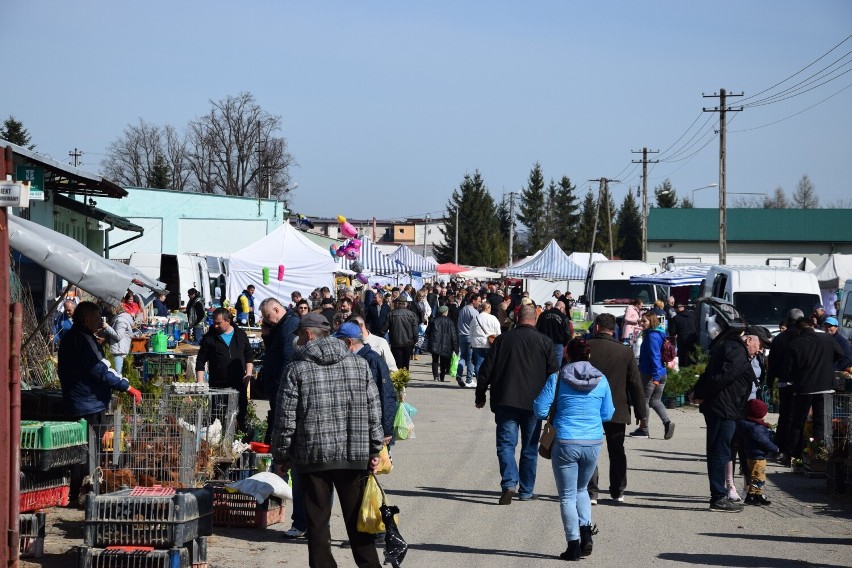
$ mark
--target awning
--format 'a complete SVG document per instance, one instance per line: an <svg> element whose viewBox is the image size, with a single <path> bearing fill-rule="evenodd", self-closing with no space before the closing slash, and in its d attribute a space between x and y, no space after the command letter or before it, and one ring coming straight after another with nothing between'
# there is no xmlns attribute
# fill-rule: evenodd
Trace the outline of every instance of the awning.
<svg viewBox="0 0 852 568"><path fill-rule="evenodd" d="M695 265L689 266L679 267L653 274L630 276L630 284L650 284L676 287L677 286L688 286L700 284L704 279L711 265Z"/></svg>
<svg viewBox="0 0 852 568"><path fill-rule="evenodd" d="M438 274L455 274L467 271L468 267L463 266L455 264L451 262L446 262L448 263L438 264L436 267Z"/></svg>
<svg viewBox="0 0 852 568"><path fill-rule="evenodd" d="M147 300L155 293L166 292L165 284L146 276L133 267L101 257L77 241L53 230L24 219L10 215L8 218L10 247L21 253L43 268L78 286L87 292L113 306L117 306L128 288Z"/></svg>
<svg viewBox="0 0 852 568"><path fill-rule="evenodd" d="M83 215L112 225L116 228L126 231L144 233L144 228L132 223L124 218L98 208L67 197L58 193L53 196L55 205Z"/></svg>

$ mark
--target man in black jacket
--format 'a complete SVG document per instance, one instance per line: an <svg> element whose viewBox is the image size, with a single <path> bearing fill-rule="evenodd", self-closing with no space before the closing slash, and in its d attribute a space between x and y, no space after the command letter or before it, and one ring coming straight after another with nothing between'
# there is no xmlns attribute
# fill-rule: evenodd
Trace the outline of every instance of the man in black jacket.
<svg viewBox="0 0 852 568"><path fill-rule="evenodd" d="M299 317L285 307L276 298L267 298L261 302L259 309L261 314L262 322L271 327L266 337L262 373L263 379L262 388L268 400L274 402L277 398L277 392L287 366L291 362L294 351L294 340L297 336L296 332L299 322ZM275 424L275 404L271 403L269 408L267 424ZM272 428L267 428L265 442L270 443Z"/></svg>
<svg viewBox="0 0 852 568"><path fill-rule="evenodd" d="M717 343L713 346L707 368L696 385L691 398L692 402L700 402L699 410L704 415L706 426L706 443L707 467L710 490L710 511L741 512L744 506L729 499L726 484L726 465L731 459L731 441L735 433L737 420L741 418L754 380L751 358L760 350L760 338L754 335L730 335L726 338L717 338Z"/></svg>
<svg viewBox="0 0 852 568"><path fill-rule="evenodd" d="M416 315L407 306L408 302L401 296L396 300L395 309L391 311L388 317L389 343L391 347L391 352L399 369L408 369L413 347L418 339L418 326L419 322Z"/></svg>
<svg viewBox="0 0 852 568"><path fill-rule="evenodd" d="M224 308L217 308L213 314L213 327L202 337L196 363L196 374L197 382L204 382L204 367L208 365L209 387L219 389L230 388L239 391L237 422L239 430L246 432L247 396L247 385L253 373L253 353L245 331L232 325L229 311ZM214 412L218 415L225 409L215 409ZM214 397L217 402L225 397Z"/></svg>
<svg viewBox="0 0 852 568"><path fill-rule="evenodd" d="M536 324L536 330L550 338L553 343L557 363L561 365L564 347L570 340L568 322L566 322L565 307L561 301L557 301L555 306L541 313Z"/></svg>
<svg viewBox="0 0 852 568"><path fill-rule="evenodd" d="M477 381L475 404L476 408L484 408L486 401L486 391L491 387L491 410L495 415L498 464L500 468L502 493L499 499L499 505L510 505L517 488L520 500L525 501L536 498L533 492L535 482L541 422L534 414L532 404L550 375L559 371L551 340L535 329L536 311L532 305L524 305L518 311L518 326L507 333L499 335L493 344L485 361L480 368L480 376ZM515 450L520 430L521 454L519 463L515 463Z"/></svg>
<svg viewBox="0 0 852 568"><path fill-rule="evenodd" d="M371 334L383 337L387 330L387 317L390 311L389 307L385 303L381 291L376 294L374 299L366 310L365 318L365 323Z"/></svg>
<svg viewBox="0 0 852 568"><path fill-rule="evenodd" d="M696 320L696 313L693 311L686 311L683 303L676 304L676 314L669 320L668 332L675 340L677 348L677 352L680 366L684 367L695 364L694 350L698 342Z"/></svg>
<svg viewBox="0 0 852 568"><path fill-rule="evenodd" d="M776 432L776 443L779 448L778 462L786 466L791 466L791 450L787 442L790 436L794 391L792 382L788 377L788 373L785 363L788 348L790 343L799 333L795 326L796 322L804 316L802 310L795 308L788 312L785 330L773 338L767 359L767 384L770 394L777 380L779 405L778 412L778 422Z"/></svg>
<svg viewBox="0 0 852 568"><path fill-rule="evenodd" d="M634 410L638 424L647 417L648 408L645 404L645 396L636 359L631 348L614 339L616 320L612 314L602 313L596 317L593 328L593 337L588 342L591 352L589 362L605 375L610 386L615 411L611 420L603 423L609 458L609 491L612 498L619 503L624 501L623 493L627 483L627 460L624 448L626 425L631 423L631 405ZM598 472L597 467L590 481L588 489L593 503L597 503L598 493Z"/></svg>
<svg viewBox="0 0 852 568"><path fill-rule="evenodd" d="M811 319L803 317L795 323L800 334L790 342L785 359L788 376L792 381L794 392L790 432L787 444L793 458L801 459L803 448L803 432L808 413L812 408L813 422L813 438L817 441L823 441L826 432L825 415L826 395L833 392L834 362L843 357L843 353L830 334L815 332ZM829 413L829 436L831 415Z"/></svg>

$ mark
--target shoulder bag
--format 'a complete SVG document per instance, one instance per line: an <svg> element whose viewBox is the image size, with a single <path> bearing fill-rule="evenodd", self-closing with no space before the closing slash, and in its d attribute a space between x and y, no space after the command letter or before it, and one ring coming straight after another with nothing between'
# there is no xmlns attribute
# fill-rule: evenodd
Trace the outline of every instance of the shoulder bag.
<svg viewBox="0 0 852 568"><path fill-rule="evenodd" d="M539 443L538 454L545 459L551 459L552 447L556 437L556 430L553 421L554 416L558 399L559 385L561 380L557 374L555 392L553 401L547 419L542 427Z"/></svg>
<svg viewBox="0 0 852 568"><path fill-rule="evenodd" d="M496 334L492 334L487 336L487 340L489 345L493 344L496 339L497 335ZM477 316L476 321L477 323L480 328L484 332L486 331L482 325L480 321Z"/></svg>

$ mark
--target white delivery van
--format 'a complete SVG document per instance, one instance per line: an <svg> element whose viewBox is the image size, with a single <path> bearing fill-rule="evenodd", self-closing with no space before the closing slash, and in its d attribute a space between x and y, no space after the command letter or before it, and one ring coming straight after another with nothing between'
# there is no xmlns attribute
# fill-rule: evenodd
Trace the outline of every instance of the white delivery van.
<svg viewBox="0 0 852 568"><path fill-rule="evenodd" d="M708 270L702 289L702 297L715 297L733 304L748 324L764 326L774 334L778 332L780 322L786 318L790 309L799 308L806 317L812 313L814 305L820 303L820 291L816 277L811 273L791 268L764 266L728 266L714 265ZM704 348L708 347L710 340L707 333L706 318L708 314L708 306L702 306L699 316L699 341Z"/></svg>
<svg viewBox="0 0 852 568"><path fill-rule="evenodd" d="M169 293L166 298L165 303L169 310L182 309L188 300L187 291L191 288L197 289L201 295L205 307L211 306L212 298L209 273L206 258L202 256L182 254L132 253L128 264L137 268L146 275L157 279L164 283Z"/></svg>
<svg viewBox="0 0 852 568"><path fill-rule="evenodd" d="M840 308L836 316L840 325L839 332L847 339L852 340L852 279L847 279L844 285Z"/></svg>
<svg viewBox="0 0 852 568"><path fill-rule="evenodd" d="M658 271L657 267L642 261L632 261L610 260L594 262L589 268L585 284L584 294L579 301L587 306L587 313L592 321L599 313L609 313L615 316L620 327L626 308L633 299L641 298L645 307L651 307L656 300L666 298L662 287L648 284L636 285L630 283L630 276L650 274Z"/></svg>

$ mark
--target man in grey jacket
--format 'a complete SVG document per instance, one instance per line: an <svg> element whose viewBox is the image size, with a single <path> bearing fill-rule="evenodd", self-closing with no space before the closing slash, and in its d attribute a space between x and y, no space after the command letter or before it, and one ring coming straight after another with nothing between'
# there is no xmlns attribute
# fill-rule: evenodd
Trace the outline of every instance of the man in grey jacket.
<svg viewBox="0 0 852 568"><path fill-rule="evenodd" d="M279 475L291 466L297 471L305 496L309 561L310 566L336 566L331 550L330 522L332 485L338 495L354 559L359 567L381 568L372 535L358 532L356 524L368 471L376 471L383 442L381 404L377 387L367 362L349 351L344 343L329 335L330 327L326 318L318 314L307 314L300 321L297 331L297 350L278 391L272 450Z"/></svg>
<svg viewBox="0 0 852 568"><path fill-rule="evenodd" d="M603 423L609 460L609 495L617 502L624 502L624 493L627 483L627 461L624 445L626 425L631 423L631 405L634 410L638 424L643 419L647 418L647 408L637 363L631 348L614 339L615 318L612 314L602 313L596 317L593 329L594 338L587 340L591 350L590 363L604 374L609 382L615 411L611 420ZM596 467L588 487L592 504L596 504L598 497L598 471Z"/></svg>

